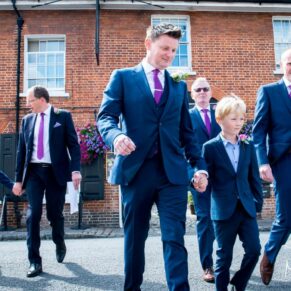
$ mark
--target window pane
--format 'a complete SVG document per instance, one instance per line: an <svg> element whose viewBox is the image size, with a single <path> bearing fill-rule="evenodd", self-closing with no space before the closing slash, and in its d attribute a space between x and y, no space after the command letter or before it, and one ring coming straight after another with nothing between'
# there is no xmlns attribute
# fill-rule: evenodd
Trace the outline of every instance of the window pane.
<svg viewBox="0 0 291 291"><path fill-rule="evenodd" d="M59 51L65 51L65 48L64 41L59 41Z"/></svg>
<svg viewBox="0 0 291 291"><path fill-rule="evenodd" d="M47 63L50 64L55 64L55 54L48 54L47 57Z"/></svg>
<svg viewBox="0 0 291 291"><path fill-rule="evenodd" d="M56 88L56 80L57 79L51 78L47 80L47 84L48 88Z"/></svg>
<svg viewBox="0 0 291 291"><path fill-rule="evenodd" d="M37 41L29 41L28 44L28 52L38 52L39 48L39 42Z"/></svg>
<svg viewBox="0 0 291 291"><path fill-rule="evenodd" d="M64 79L57 79L56 82L56 87L59 88L64 88L65 87L64 84Z"/></svg>
<svg viewBox="0 0 291 291"><path fill-rule="evenodd" d="M178 56L176 56L172 64L172 66L179 66L179 63Z"/></svg>
<svg viewBox="0 0 291 291"><path fill-rule="evenodd" d="M57 41L48 41L47 44L47 51L58 51L59 49L59 42Z"/></svg>
<svg viewBox="0 0 291 291"><path fill-rule="evenodd" d="M180 54L185 54L186 56L187 52L187 45L183 44L182 44L179 46L180 50Z"/></svg>
<svg viewBox="0 0 291 291"><path fill-rule="evenodd" d="M54 66L48 66L47 69L47 76L48 78L53 77L55 77L55 70Z"/></svg>
<svg viewBox="0 0 291 291"><path fill-rule="evenodd" d="M39 44L39 51L41 52L45 52L46 50L46 41L40 41Z"/></svg>
<svg viewBox="0 0 291 291"><path fill-rule="evenodd" d="M36 80L35 79L33 80L28 80L28 88L29 88L36 85Z"/></svg>
<svg viewBox="0 0 291 291"><path fill-rule="evenodd" d="M62 66L57 66L56 69L56 77L63 78L64 76L64 67Z"/></svg>
<svg viewBox="0 0 291 291"><path fill-rule="evenodd" d="M45 54L41 53L39 53L37 59L38 65L45 65Z"/></svg>
<svg viewBox="0 0 291 291"><path fill-rule="evenodd" d="M37 73L36 66L29 66L28 71L28 78L31 79L36 79L37 75Z"/></svg>
<svg viewBox="0 0 291 291"><path fill-rule="evenodd" d="M31 54L28 54L28 63L31 64L36 64L36 57L37 55L33 53L29 53Z"/></svg>
<svg viewBox="0 0 291 291"><path fill-rule="evenodd" d="M45 68L46 70L45 66L38 66L37 71L37 77L40 78L45 78L46 77L45 74Z"/></svg>
<svg viewBox="0 0 291 291"><path fill-rule="evenodd" d="M62 64L64 61L64 54L62 53L58 53L60 54L56 54L56 61L59 65L60 62Z"/></svg>
<svg viewBox="0 0 291 291"><path fill-rule="evenodd" d="M36 80L37 84L38 85L47 87L47 83L46 79L38 79Z"/></svg>
<svg viewBox="0 0 291 291"><path fill-rule="evenodd" d="M184 66L182 67L186 66L184 67L188 66L188 61L187 56L180 56L180 66Z"/></svg>

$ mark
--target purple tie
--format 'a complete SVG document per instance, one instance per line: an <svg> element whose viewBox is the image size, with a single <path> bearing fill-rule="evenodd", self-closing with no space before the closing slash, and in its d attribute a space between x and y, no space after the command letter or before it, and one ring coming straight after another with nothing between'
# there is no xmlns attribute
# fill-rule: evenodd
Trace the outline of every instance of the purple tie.
<svg viewBox="0 0 291 291"><path fill-rule="evenodd" d="M204 114L204 120L207 131L209 136L211 135L211 124L210 119L208 115L208 111L210 110L207 109L203 109L201 110Z"/></svg>
<svg viewBox="0 0 291 291"><path fill-rule="evenodd" d="M41 160L44 156L44 147L43 143L44 137L44 115L46 115L42 112L41 114L40 112L41 117L39 129L38 135L38 139L37 154L37 158Z"/></svg>
<svg viewBox="0 0 291 291"><path fill-rule="evenodd" d="M158 75L160 71L159 69L154 69L153 72L154 88L154 95L155 103L158 104L159 104L163 92L163 88L161 83L158 77Z"/></svg>

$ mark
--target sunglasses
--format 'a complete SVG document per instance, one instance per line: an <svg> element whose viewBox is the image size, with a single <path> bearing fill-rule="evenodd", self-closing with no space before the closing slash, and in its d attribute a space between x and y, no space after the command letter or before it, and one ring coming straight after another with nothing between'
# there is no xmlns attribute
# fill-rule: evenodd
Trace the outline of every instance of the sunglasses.
<svg viewBox="0 0 291 291"><path fill-rule="evenodd" d="M209 87L206 87L202 88L192 89L197 93L198 93L202 91L205 92L207 92L211 89Z"/></svg>

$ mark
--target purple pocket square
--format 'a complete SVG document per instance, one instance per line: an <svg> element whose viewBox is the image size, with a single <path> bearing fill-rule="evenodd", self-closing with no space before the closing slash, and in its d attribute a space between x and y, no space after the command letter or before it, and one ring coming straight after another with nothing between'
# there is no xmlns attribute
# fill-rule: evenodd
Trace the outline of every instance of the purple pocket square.
<svg viewBox="0 0 291 291"><path fill-rule="evenodd" d="M61 124L57 122L54 124L54 128L56 128L60 126L61 126Z"/></svg>

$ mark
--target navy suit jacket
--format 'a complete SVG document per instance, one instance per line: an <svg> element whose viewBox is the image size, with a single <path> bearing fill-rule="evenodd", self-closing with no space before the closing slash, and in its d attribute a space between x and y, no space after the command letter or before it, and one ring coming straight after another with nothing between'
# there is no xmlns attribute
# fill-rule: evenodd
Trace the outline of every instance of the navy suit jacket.
<svg viewBox="0 0 291 291"><path fill-rule="evenodd" d="M52 107L51 112L49 128L49 142L51 161L54 175L59 185L64 185L71 180L71 175L72 171L80 171L80 148L77 137L72 118L70 113L64 110L57 110ZM33 148L34 129L37 115L38 114L32 113L25 116L22 121L21 130L19 137L19 140L17 152L16 177L16 182L22 182L24 189L27 178L27 169L31 159Z"/></svg>
<svg viewBox="0 0 291 291"><path fill-rule="evenodd" d="M14 184L11 180L6 174L1 171L0 172L0 183L3 184L3 185L11 190L12 190Z"/></svg>
<svg viewBox="0 0 291 291"><path fill-rule="evenodd" d="M157 114L153 96L144 71L142 65L140 64L135 67L116 70L112 73L111 78L104 92L103 99L98 116L98 128L104 140L108 145L112 146L115 138L122 133L132 139L136 146L136 150L127 156L118 155L115 159L110 177L109 182L115 184L127 185L133 178L143 163L158 138L165 171L168 179L171 183L179 185L188 184L187 173L187 160L188 158L192 166L196 166L199 169L205 169L205 164L201 156L201 151L194 136L193 129L188 109L188 104L187 87L185 81L176 82L172 79L167 71L165 71L165 84L168 90L167 102L161 117ZM121 117L121 129L118 125L120 115Z"/></svg>
<svg viewBox="0 0 291 291"><path fill-rule="evenodd" d="M200 113L197 107L196 106L192 108L191 107L190 111L190 115L192 123L198 143L200 148L202 148L203 144L212 138L217 136L218 134L221 130L220 126L217 123L215 117L215 112L212 108L210 111L211 117L211 133L209 138L209 136L204 122L201 117ZM194 173L194 169L190 166L189 168L188 166L188 176L191 181L192 178Z"/></svg>
<svg viewBox="0 0 291 291"><path fill-rule="evenodd" d="M255 112L255 117L253 127L253 137L259 165L268 164L273 164L288 151L291 147L291 101L288 95L289 94L282 78L280 81L262 86L258 91Z"/></svg>
<svg viewBox="0 0 291 291"><path fill-rule="evenodd" d="M251 217L255 217L257 212L261 212L263 201L261 183L259 175L258 166L254 147L252 143L247 144L243 142L240 143L240 152L237 172L235 172L224 146L220 134L218 136L204 144L202 152L208 167L209 178L212 186L211 197L211 220L224 220L229 219L234 212L236 208L238 197L246 211Z"/></svg>

